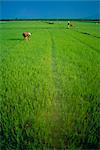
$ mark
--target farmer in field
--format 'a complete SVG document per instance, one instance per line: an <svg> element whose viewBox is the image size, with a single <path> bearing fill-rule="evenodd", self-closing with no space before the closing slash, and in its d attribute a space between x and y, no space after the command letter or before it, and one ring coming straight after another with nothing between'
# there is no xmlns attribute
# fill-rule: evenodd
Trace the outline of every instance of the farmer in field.
<svg viewBox="0 0 100 150"><path fill-rule="evenodd" d="M68 21L67 27L68 29L71 28L75 27L75 23L73 22Z"/></svg>
<svg viewBox="0 0 100 150"><path fill-rule="evenodd" d="M69 30L70 26L70 21L68 21L67 27Z"/></svg>
<svg viewBox="0 0 100 150"><path fill-rule="evenodd" d="M31 35L31 33L29 32L25 32L24 31L23 36L25 40L29 39L29 38Z"/></svg>

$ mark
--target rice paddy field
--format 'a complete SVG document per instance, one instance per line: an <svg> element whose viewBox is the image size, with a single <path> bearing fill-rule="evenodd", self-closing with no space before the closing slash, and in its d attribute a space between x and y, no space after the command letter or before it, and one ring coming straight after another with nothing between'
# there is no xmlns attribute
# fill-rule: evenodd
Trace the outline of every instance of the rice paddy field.
<svg viewBox="0 0 100 150"><path fill-rule="evenodd" d="M73 22L74 26L67 30L67 22L61 21L55 21L54 24L49 24L48 21L17 21L9 22L0 22L0 114L0 133L1 135L0 146L2 150L70 150L93 149L91 150L99 149L99 121L100 77L100 24L93 22L79 22L81 21ZM26 31L31 32L32 34L29 40L23 40L22 33Z"/></svg>

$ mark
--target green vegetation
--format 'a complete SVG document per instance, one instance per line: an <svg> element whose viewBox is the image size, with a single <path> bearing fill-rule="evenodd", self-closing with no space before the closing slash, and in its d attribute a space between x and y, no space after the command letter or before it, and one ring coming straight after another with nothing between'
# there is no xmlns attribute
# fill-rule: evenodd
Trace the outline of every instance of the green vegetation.
<svg viewBox="0 0 100 150"><path fill-rule="evenodd" d="M0 143L1 149L14 150L12 149L21 150L27 150L31 149L48 150L52 149L59 150L70 149L68 150L81 149L99 149L99 104L100 92L99 88L100 78L100 74L99 70L100 66L100 49L99 45L100 40L99 33L100 25L95 23L75 22L75 26L70 29L66 29L66 22L62 21L54 22L54 24L50 24L45 21L33 21L24 22L18 21L20 22L0 22L0 94L1 128L1 138ZM27 41L23 40L22 33L28 31L32 33L31 38Z"/></svg>

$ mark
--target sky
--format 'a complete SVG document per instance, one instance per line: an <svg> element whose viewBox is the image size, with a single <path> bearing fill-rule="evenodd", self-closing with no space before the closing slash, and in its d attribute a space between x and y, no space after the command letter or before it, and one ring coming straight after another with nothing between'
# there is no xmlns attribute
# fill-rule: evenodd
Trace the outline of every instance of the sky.
<svg viewBox="0 0 100 150"><path fill-rule="evenodd" d="M81 0L75 1L77 0L72 0L68 1L68 0L63 1L59 0L60 1L54 0L56 1L51 0L47 1L37 0L38 1L30 0L10 0L0 0L0 19L16 19L14 18L22 19L36 19L59 18L70 18L68 19L75 18L91 18L95 17L100 16L100 11L99 13L100 5L100 1L92 0Z"/></svg>

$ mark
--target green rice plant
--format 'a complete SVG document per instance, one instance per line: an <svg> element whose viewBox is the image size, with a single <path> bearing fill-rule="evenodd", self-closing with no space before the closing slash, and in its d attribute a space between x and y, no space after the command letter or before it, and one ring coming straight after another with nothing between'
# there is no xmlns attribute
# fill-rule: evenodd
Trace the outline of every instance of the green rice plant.
<svg viewBox="0 0 100 150"><path fill-rule="evenodd" d="M95 149L99 148L99 113L98 115L99 107L99 103L100 89L99 91L100 74L99 70L100 64L100 60L98 42L99 44L98 28L97 24L76 22L77 27L70 29L66 29L66 22L54 22L54 24L48 24L47 22L37 21L26 22L10 22L0 23L0 72L0 104L1 122L0 120L1 128L1 139L0 144L1 148L10 150L13 149L42 149L46 150L53 149L57 150L60 149ZM25 30L33 33L29 40L25 41L22 36L22 34ZM88 33L90 34L83 34Z"/></svg>

